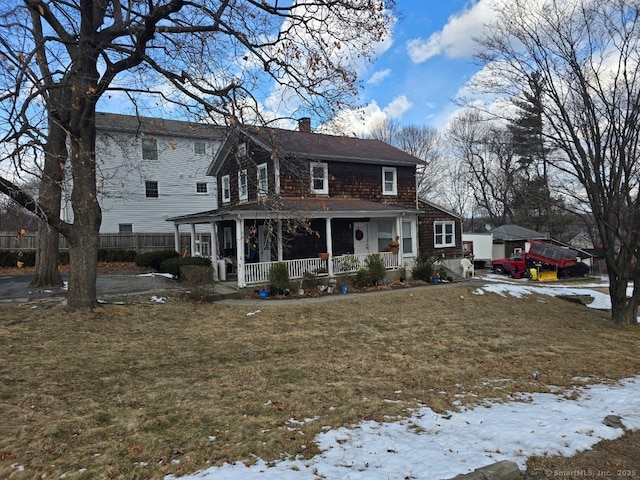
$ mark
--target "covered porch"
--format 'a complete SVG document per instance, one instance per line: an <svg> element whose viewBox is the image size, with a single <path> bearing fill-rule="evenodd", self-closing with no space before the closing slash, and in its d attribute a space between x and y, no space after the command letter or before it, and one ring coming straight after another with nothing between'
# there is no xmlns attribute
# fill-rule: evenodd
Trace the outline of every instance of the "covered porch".
<svg viewBox="0 0 640 480"><path fill-rule="evenodd" d="M173 218L177 251L180 251L180 227L189 226L191 255L211 257L215 280L236 280L239 288L268 283L271 266L278 261L286 263L290 280L299 280L309 276L328 277L356 272L363 267L368 256L375 253L380 255L387 269L392 270L412 266L417 252L417 211L356 199L281 199L276 206L267 202L239 205L217 210ZM397 248L391 241L398 239Z"/></svg>

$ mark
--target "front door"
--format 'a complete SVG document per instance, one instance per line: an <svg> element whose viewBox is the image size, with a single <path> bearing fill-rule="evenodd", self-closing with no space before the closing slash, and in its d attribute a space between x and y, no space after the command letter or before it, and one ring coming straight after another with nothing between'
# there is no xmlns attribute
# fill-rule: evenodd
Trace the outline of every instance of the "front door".
<svg viewBox="0 0 640 480"><path fill-rule="evenodd" d="M370 240L369 229L370 226L368 222L354 222L353 227L353 231L354 239L353 237L354 247L354 254L370 254L370 248L369 244Z"/></svg>

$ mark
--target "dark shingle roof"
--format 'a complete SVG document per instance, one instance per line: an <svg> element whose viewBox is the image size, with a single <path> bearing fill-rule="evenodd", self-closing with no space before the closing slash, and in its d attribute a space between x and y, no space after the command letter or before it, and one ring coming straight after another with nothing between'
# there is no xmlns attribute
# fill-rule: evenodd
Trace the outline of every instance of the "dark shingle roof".
<svg viewBox="0 0 640 480"><path fill-rule="evenodd" d="M208 218L232 216L249 212L253 215L260 213L278 213L285 217L289 213L296 216L307 214L311 217L322 217L325 213L357 215L395 214L403 212L415 213L415 211L399 206L388 205L377 202L355 198L324 198L302 197L281 197L275 203L272 199L268 200L224 207L217 210L213 210L169 218L167 221L173 221L179 223L197 219L201 221Z"/></svg>
<svg viewBox="0 0 640 480"><path fill-rule="evenodd" d="M422 164L422 160L380 140L330 135L319 133L310 133L266 127L249 127L243 130L247 135L267 151L280 151L280 156L293 157L299 157L311 160L332 160L365 163L393 164L410 166Z"/></svg>
<svg viewBox="0 0 640 480"><path fill-rule="evenodd" d="M548 239L548 235L532 230L516 225L502 225L491 230L495 241L508 241L531 240L544 240Z"/></svg>
<svg viewBox="0 0 640 480"><path fill-rule="evenodd" d="M223 138L227 130L224 126L165 119L159 118L141 117L128 115L98 112L96 115L96 126L98 130L103 130L111 132L133 132L146 135L173 135L183 137L187 137L207 139Z"/></svg>

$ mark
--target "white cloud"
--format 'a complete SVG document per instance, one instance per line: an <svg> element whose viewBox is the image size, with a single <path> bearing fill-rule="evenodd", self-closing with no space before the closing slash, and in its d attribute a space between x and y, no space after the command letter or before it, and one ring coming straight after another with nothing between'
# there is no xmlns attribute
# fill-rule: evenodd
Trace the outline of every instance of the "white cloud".
<svg viewBox="0 0 640 480"><path fill-rule="evenodd" d="M407 98L407 97L403 95L396 98L384 108L384 112L388 118L399 118L407 111L411 108L412 104Z"/></svg>
<svg viewBox="0 0 640 480"><path fill-rule="evenodd" d="M386 106L381 108L376 101L372 101L362 109L354 110L346 110L342 112L327 124L320 127L318 130L324 133L361 137L365 137L369 134L373 127L379 125L384 119L399 118L412 107L412 103L404 96L399 96L394 99Z"/></svg>
<svg viewBox="0 0 640 480"><path fill-rule="evenodd" d="M369 84L376 85L380 83L385 79L391 74L391 69L386 69L379 71L375 72L367 82Z"/></svg>
<svg viewBox="0 0 640 480"><path fill-rule="evenodd" d="M434 33L428 39L415 39L407 42L407 52L414 63L421 63L432 57L443 54L452 58L462 58L470 56L474 53L475 45L474 38L480 36L485 25L495 18L498 13L492 8L493 0L479 0L469 8L455 15L451 16L442 30Z"/></svg>

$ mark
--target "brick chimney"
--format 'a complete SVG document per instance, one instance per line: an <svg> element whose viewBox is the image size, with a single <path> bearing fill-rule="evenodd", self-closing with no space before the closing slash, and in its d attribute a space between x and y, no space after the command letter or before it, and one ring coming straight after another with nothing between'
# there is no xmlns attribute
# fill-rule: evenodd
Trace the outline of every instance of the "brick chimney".
<svg viewBox="0 0 640 480"><path fill-rule="evenodd" d="M299 119L298 120L298 130L301 132L307 133L311 133L311 121L310 117L303 117Z"/></svg>

